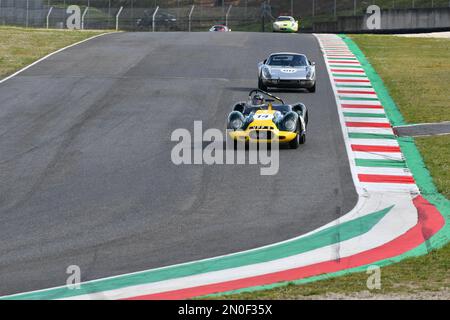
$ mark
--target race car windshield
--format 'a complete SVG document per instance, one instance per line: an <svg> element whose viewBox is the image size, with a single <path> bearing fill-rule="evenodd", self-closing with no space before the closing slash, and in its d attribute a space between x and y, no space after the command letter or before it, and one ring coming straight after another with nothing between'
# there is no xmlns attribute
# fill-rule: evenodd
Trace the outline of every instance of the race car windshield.
<svg viewBox="0 0 450 320"><path fill-rule="evenodd" d="M289 17L280 17L275 21L291 21L291 18Z"/></svg>
<svg viewBox="0 0 450 320"><path fill-rule="evenodd" d="M273 66L283 66L298 67L307 66L307 60L304 56L298 55L273 55L275 56L271 56L268 62L268 65Z"/></svg>
<svg viewBox="0 0 450 320"><path fill-rule="evenodd" d="M221 31L226 29L222 26L215 26L214 29L216 31Z"/></svg>
<svg viewBox="0 0 450 320"><path fill-rule="evenodd" d="M266 110L268 109L268 105L262 105L260 106L250 106L245 109L244 114L246 116L259 110ZM273 105L272 108L273 110L281 112L283 114L287 113L287 112L291 111L291 107L288 105Z"/></svg>

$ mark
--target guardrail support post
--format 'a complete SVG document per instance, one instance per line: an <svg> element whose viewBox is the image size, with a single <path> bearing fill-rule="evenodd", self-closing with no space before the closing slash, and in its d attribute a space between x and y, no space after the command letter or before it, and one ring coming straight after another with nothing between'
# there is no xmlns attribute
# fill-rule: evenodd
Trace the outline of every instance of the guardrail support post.
<svg viewBox="0 0 450 320"><path fill-rule="evenodd" d="M120 30L119 29L119 19L120 15L123 10L123 6L121 6L117 14L116 15L116 31Z"/></svg>
<svg viewBox="0 0 450 320"><path fill-rule="evenodd" d="M191 20L192 22L191 18L195 7L195 5L192 5L189 15L189 19L188 17L189 20L188 25L189 23L188 27L188 31L191 32Z"/></svg>
<svg viewBox="0 0 450 320"><path fill-rule="evenodd" d="M27 0L26 3L26 28L28 28L29 24L29 0Z"/></svg>
<svg viewBox="0 0 450 320"><path fill-rule="evenodd" d="M153 14L152 19L152 32L155 32L155 21L156 15L159 9L159 6L157 6Z"/></svg>
<svg viewBox="0 0 450 320"><path fill-rule="evenodd" d="M228 28L228 19L230 12L232 8L232 5L230 5L227 11L226 15L225 19L226 17L226 22L225 24Z"/></svg>
<svg viewBox="0 0 450 320"><path fill-rule="evenodd" d="M82 15L81 22L81 29L84 30L84 25L85 17L89 9L89 5L88 7L86 7Z"/></svg>
<svg viewBox="0 0 450 320"><path fill-rule="evenodd" d="M46 17L46 28L49 29L49 18L53 10L53 7L50 7Z"/></svg>

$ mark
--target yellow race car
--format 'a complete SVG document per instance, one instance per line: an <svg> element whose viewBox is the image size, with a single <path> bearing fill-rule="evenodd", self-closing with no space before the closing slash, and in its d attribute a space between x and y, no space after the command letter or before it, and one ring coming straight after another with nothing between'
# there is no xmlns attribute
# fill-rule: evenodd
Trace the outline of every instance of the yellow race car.
<svg viewBox="0 0 450 320"><path fill-rule="evenodd" d="M252 143L265 142L269 143L275 140L280 143L287 143L291 149L295 149L306 142L306 132L308 121L308 112L306 106L302 103L297 103L292 105L284 103L282 99L264 91L257 89L253 89L249 94L248 102L239 102L234 105L233 110L228 117L228 132L231 139L236 142L239 141L247 143Z"/></svg>

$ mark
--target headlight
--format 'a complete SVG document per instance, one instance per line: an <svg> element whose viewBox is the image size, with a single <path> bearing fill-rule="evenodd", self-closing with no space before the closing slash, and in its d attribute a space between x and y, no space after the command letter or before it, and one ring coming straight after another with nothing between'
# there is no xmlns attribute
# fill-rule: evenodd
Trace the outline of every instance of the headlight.
<svg viewBox="0 0 450 320"><path fill-rule="evenodd" d="M271 76L270 72L268 68L263 68L262 71L264 78L270 79L271 77Z"/></svg>
<svg viewBox="0 0 450 320"><path fill-rule="evenodd" d="M243 123L240 119L236 119L232 121L231 121L230 125L232 129L236 129L235 130L242 128Z"/></svg>
<svg viewBox="0 0 450 320"><path fill-rule="evenodd" d="M296 131L297 127L298 116L295 112L291 111L286 114L282 120L281 124L281 128L285 130L285 131L289 131L293 132Z"/></svg>
<svg viewBox="0 0 450 320"><path fill-rule="evenodd" d="M296 123L293 119L289 119L284 122L284 126L287 131L295 131L296 127Z"/></svg>
<svg viewBox="0 0 450 320"><path fill-rule="evenodd" d="M228 120L228 128L234 130L238 130L243 128L245 119L242 113L238 111L234 111L230 113Z"/></svg>
<svg viewBox="0 0 450 320"><path fill-rule="evenodd" d="M306 75L307 80L308 79L311 79L312 77L312 69L309 69Z"/></svg>

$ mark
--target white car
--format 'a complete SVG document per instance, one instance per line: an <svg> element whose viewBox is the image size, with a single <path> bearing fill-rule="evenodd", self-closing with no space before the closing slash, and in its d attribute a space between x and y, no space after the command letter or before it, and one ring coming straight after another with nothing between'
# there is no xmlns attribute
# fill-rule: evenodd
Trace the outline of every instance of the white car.
<svg viewBox="0 0 450 320"><path fill-rule="evenodd" d="M230 32L231 30L231 29L224 25L215 25L210 29L208 30L211 32Z"/></svg>
<svg viewBox="0 0 450 320"><path fill-rule="evenodd" d="M279 16L273 24L273 32L298 32L299 28L299 22L292 17L290 16Z"/></svg>
<svg viewBox="0 0 450 320"><path fill-rule="evenodd" d="M316 92L316 72L315 63L310 61L304 54L296 53L288 53L282 52L280 53L272 53L268 58L263 61L258 63L258 88L266 92L270 87L281 88L302 88L306 89L310 92Z"/></svg>

